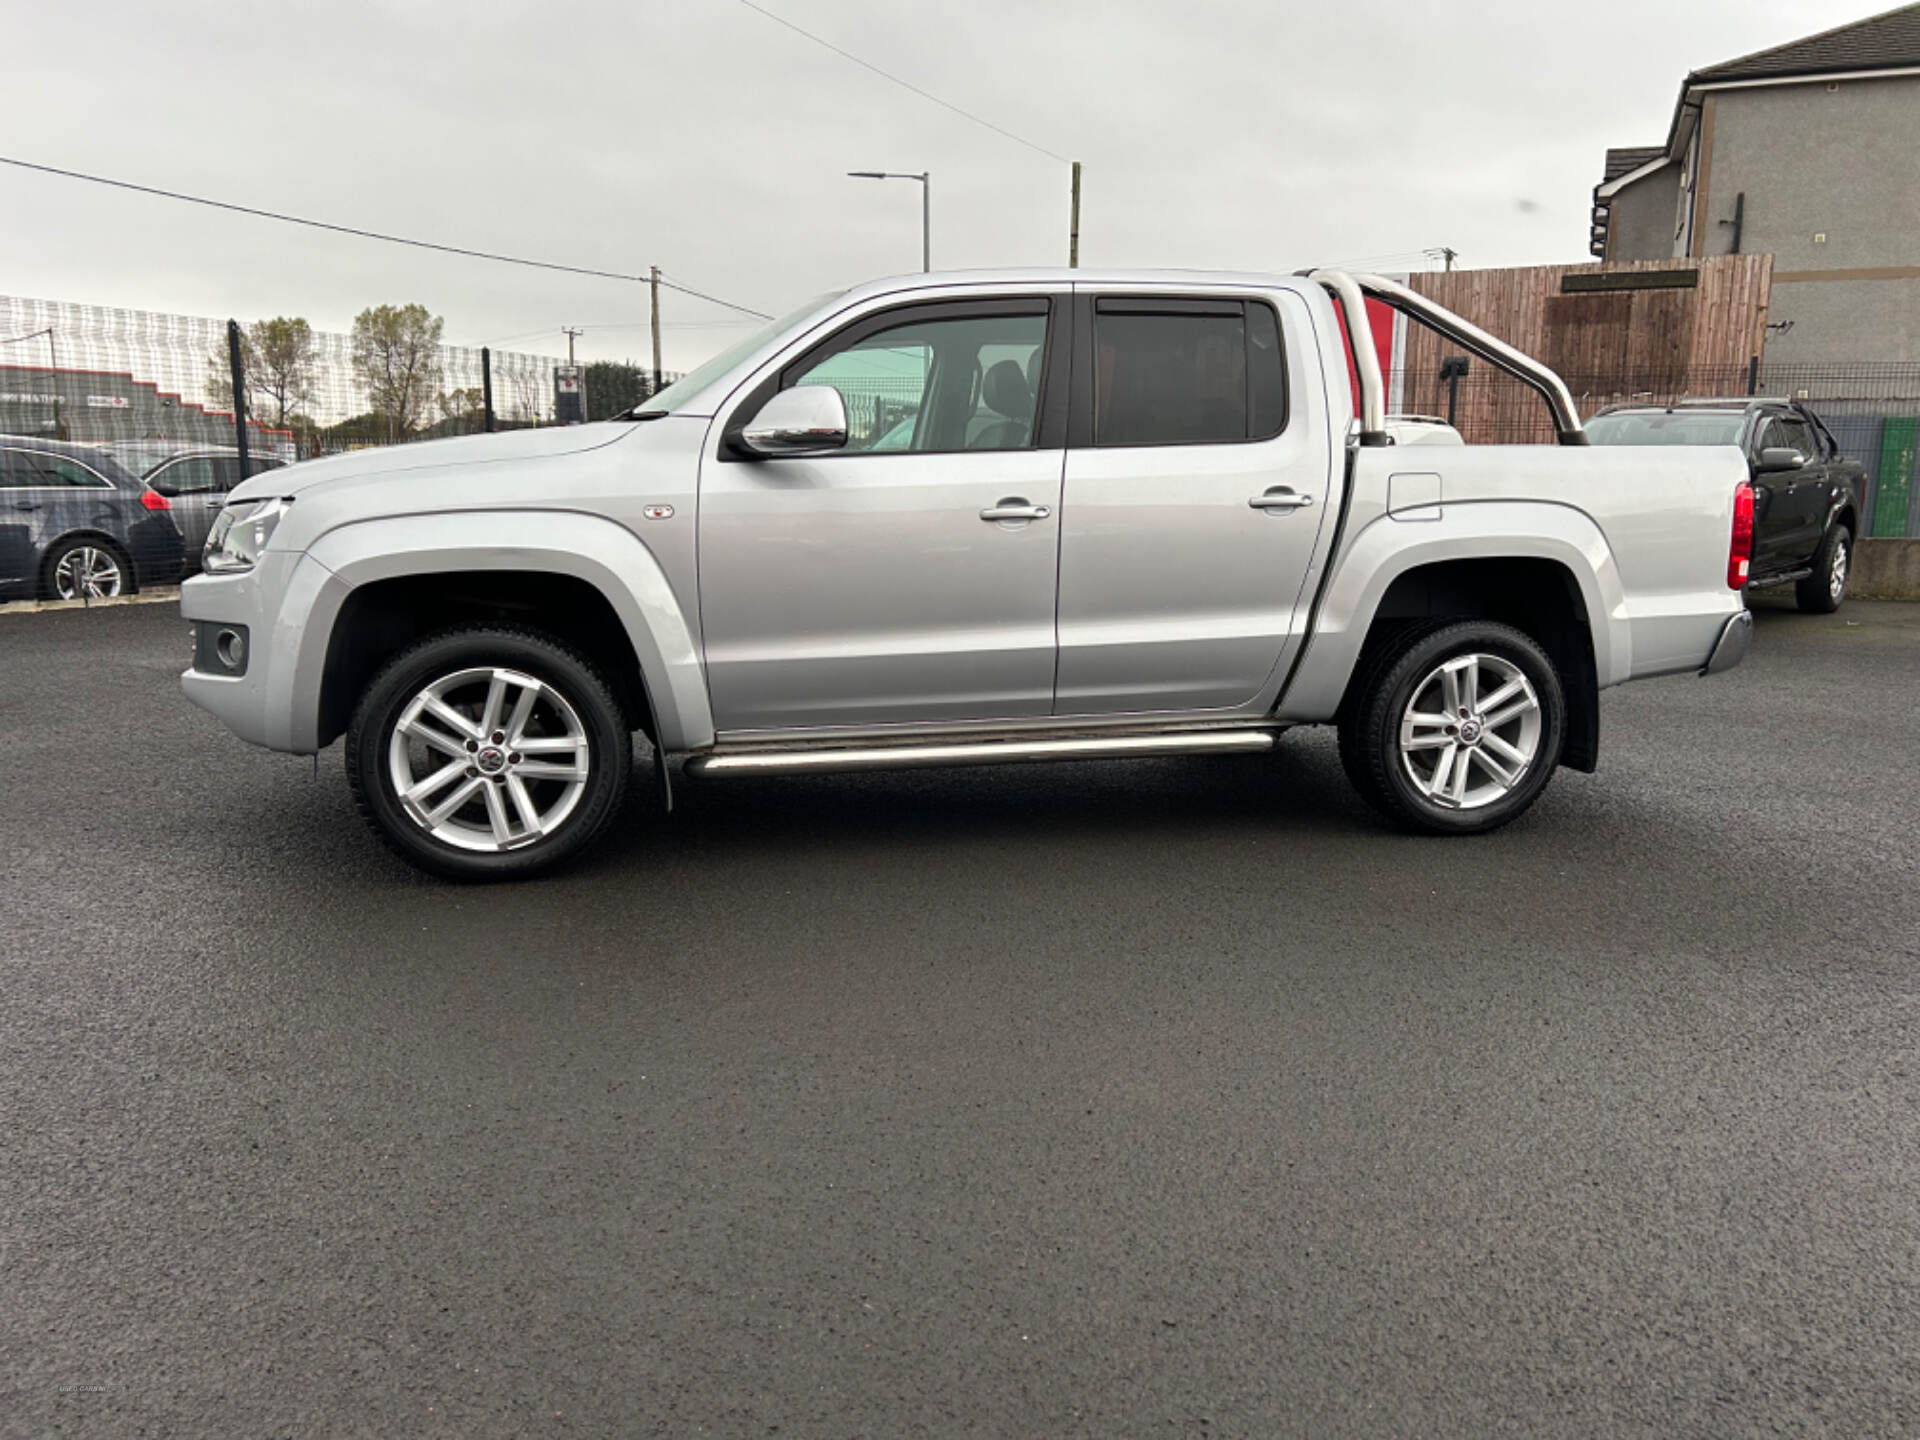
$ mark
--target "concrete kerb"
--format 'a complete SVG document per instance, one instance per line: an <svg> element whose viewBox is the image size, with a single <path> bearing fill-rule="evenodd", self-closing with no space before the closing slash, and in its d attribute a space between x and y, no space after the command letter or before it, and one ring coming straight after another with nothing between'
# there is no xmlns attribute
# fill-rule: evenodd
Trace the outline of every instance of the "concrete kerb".
<svg viewBox="0 0 1920 1440"><path fill-rule="evenodd" d="M180 596L179 586L166 586L147 589L135 594L89 600L36 600L0 603L0 615L15 614L26 614L132 605L177 603Z"/></svg>
<svg viewBox="0 0 1920 1440"><path fill-rule="evenodd" d="M1920 600L1920 538L1862 538L1855 544L1848 586L1849 596L1895 600Z"/></svg>

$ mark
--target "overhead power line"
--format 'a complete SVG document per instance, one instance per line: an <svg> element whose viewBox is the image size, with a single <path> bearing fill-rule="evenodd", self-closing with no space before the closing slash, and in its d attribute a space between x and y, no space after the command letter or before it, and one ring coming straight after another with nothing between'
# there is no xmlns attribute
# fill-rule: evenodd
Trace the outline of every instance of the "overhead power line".
<svg viewBox="0 0 1920 1440"><path fill-rule="evenodd" d="M1067 158L976 114L946 100L852 53L750 0L737 0L745 7L855 64L949 111L1062 164L1071 164Z"/></svg>
<svg viewBox="0 0 1920 1440"><path fill-rule="evenodd" d="M258 208L13 158L0 155L0 164L232 212L346 235L454 255L590 277L644 284L650 283L650 276L622 273L508 255L406 237L280 213ZM765 313L662 278L659 284L688 296L762 319L773 318Z"/></svg>

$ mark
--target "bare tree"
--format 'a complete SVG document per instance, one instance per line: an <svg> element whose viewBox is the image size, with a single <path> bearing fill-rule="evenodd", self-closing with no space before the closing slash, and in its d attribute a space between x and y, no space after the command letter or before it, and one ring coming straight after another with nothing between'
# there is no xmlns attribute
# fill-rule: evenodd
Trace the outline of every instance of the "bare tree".
<svg viewBox="0 0 1920 1440"><path fill-rule="evenodd" d="M357 378L368 394L371 411L384 429L388 444L406 438L424 419L437 394L441 375L441 340L444 321L416 303L398 307L383 305L363 310L354 321L351 339L352 367Z"/></svg>
<svg viewBox="0 0 1920 1440"><path fill-rule="evenodd" d="M239 338L248 417L265 423L270 415L273 428L286 428L288 417L312 401L316 372L316 355L313 333L306 319L298 317L275 317L254 322L243 329ZM211 406L225 411L234 404L230 360L226 355L208 355L205 397Z"/></svg>

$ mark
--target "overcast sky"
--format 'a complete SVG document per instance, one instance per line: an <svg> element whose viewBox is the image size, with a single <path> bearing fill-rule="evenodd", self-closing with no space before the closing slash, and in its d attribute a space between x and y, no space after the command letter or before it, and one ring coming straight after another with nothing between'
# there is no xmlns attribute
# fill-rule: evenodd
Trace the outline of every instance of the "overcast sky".
<svg viewBox="0 0 1920 1440"><path fill-rule="evenodd" d="M1068 167L914 96L730 0L513 3L95 4L10 6L6 155L424 239L627 272L655 264L688 285L776 314L821 291L919 267L919 187L842 178L847 169L931 170L936 268L1065 263ZM762 0L766 8L1053 152L1085 162L1082 264L1276 269L1386 257L1380 269L1417 268L1422 248L1449 244L1474 266L1585 260L1588 208L1606 147L1662 141L1684 72L1873 13L1872 0L1481 1L1477 4L991 0ZM565 353L560 325L586 326L586 357L646 357L646 289L411 251L0 168L0 293L226 317L303 314L319 329L345 329L366 304L419 301L445 317L448 342ZM726 311L668 294L666 366L683 369L740 336Z"/></svg>

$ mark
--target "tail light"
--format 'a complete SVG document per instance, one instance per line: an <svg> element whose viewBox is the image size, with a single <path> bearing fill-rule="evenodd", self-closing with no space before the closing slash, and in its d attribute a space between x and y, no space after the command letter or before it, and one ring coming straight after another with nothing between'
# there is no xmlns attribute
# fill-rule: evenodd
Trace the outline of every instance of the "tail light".
<svg viewBox="0 0 1920 1440"><path fill-rule="evenodd" d="M147 510L157 512L170 510L171 506L168 498L151 489L143 489L140 498L140 502Z"/></svg>
<svg viewBox="0 0 1920 1440"><path fill-rule="evenodd" d="M1751 484L1744 481L1736 486L1730 544L1727 567L1727 586L1734 590L1743 590L1748 582L1754 527L1754 492Z"/></svg>

